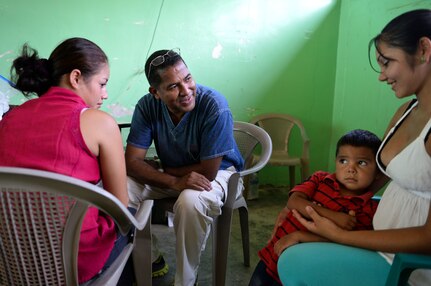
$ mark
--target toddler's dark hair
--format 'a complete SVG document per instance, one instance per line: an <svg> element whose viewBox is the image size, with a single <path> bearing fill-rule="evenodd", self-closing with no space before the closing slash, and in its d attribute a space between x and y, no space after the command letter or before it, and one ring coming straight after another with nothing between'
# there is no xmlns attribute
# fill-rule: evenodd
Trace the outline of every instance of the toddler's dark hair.
<svg viewBox="0 0 431 286"><path fill-rule="evenodd" d="M336 157L338 154L340 146L350 145L356 147L366 147L371 149L374 155L376 155L379 148L381 144L381 140L373 133L369 131L360 129L357 129L350 131L345 134L338 140L336 150Z"/></svg>

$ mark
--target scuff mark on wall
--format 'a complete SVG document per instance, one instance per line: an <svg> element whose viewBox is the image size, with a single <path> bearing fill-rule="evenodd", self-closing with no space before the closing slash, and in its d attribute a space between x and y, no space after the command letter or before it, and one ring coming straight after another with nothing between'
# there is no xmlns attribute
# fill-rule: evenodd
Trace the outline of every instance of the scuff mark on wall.
<svg viewBox="0 0 431 286"><path fill-rule="evenodd" d="M121 118L119 117L129 116L133 114L134 110L134 108L128 108L119 104L120 103L115 103L113 104L107 105L107 109L108 109L110 114L115 118Z"/></svg>
<svg viewBox="0 0 431 286"><path fill-rule="evenodd" d="M246 107L245 110L246 113L249 118L253 117L257 114L256 113L259 109L260 108L250 107Z"/></svg>
<svg viewBox="0 0 431 286"><path fill-rule="evenodd" d="M390 9L387 10L390 11L394 11L407 8L408 7L418 8L422 8L421 5L425 5L429 3L429 0L421 0L419 1L415 1L408 3L404 5L399 5Z"/></svg>
<svg viewBox="0 0 431 286"><path fill-rule="evenodd" d="M0 53L0 58L1 58L7 55L12 53L14 51L10 50L5 52L1 54Z"/></svg>
<svg viewBox="0 0 431 286"><path fill-rule="evenodd" d="M220 58L223 48L223 46L219 43L217 43L217 44L214 48L212 52L212 56L215 60L216 59Z"/></svg>

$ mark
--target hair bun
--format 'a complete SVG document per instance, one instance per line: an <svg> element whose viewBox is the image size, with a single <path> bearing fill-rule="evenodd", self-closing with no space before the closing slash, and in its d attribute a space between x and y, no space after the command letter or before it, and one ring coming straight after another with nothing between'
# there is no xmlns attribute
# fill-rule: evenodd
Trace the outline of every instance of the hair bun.
<svg viewBox="0 0 431 286"><path fill-rule="evenodd" d="M15 84L17 89L21 91L26 95L33 93L35 93L40 96L41 95L48 90L51 84L51 71L50 62L46 59L40 59L36 50L32 49L27 45L24 45L21 56L15 59L12 66L11 71L11 77Z"/></svg>

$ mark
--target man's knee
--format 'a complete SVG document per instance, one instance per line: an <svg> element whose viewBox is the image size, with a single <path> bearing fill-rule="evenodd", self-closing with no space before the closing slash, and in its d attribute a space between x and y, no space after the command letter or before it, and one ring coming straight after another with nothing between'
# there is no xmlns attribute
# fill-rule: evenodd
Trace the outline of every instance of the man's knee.
<svg viewBox="0 0 431 286"><path fill-rule="evenodd" d="M207 219L213 218L221 214L221 209L223 205L223 194L221 191L213 190L208 192L204 191L188 190L184 190L178 198L176 203L174 207L174 212L177 214L181 214L184 216L196 216L203 217Z"/></svg>
<svg viewBox="0 0 431 286"><path fill-rule="evenodd" d="M198 195L199 197L199 191L191 190L183 190L178 197L174 206L174 213L177 214L185 214L196 213L195 205L199 200Z"/></svg>

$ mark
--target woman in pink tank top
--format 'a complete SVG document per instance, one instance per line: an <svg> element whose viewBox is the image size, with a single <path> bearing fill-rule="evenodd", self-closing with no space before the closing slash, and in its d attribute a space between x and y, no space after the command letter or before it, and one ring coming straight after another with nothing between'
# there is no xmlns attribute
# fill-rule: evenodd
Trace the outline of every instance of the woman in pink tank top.
<svg viewBox="0 0 431 286"><path fill-rule="evenodd" d="M38 52L27 45L23 46L22 53L12 64L12 80L26 96L36 95L37 97L29 100L7 113L0 122L0 165L31 168L55 172L74 177L95 184L102 180L104 189L116 196L124 205L128 206L128 200L125 163L121 136L116 121L108 114L98 109L108 96L106 88L110 73L107 56L95 43L83 38L69 38L55 48L48 59L38 58ZM113 220L95 208L89 208L82 226L78 258L78 275L80 284L93 278L111 263L116 249L124 247L127 238L118 235Z"/></svg>

